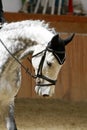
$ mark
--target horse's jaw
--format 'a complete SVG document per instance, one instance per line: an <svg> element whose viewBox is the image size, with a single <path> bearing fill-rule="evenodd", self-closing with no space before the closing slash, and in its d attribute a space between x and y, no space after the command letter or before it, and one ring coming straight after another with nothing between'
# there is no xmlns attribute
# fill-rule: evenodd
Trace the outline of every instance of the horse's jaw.
<svg viewBox="0 0 87 130"><path fill-rule="evenodd" d="M35 90L37 94L41 96L46 96L44 95L49 96L53 96L53 95L55 92L55 86L53 85L51 86L35 86Z"/></svg>

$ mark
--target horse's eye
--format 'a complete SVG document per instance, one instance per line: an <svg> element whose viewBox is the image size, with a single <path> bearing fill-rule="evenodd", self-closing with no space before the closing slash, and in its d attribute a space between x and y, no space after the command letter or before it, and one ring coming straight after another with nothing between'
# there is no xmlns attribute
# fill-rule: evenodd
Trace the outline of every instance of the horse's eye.
<svg viewBox="0 0 87 130"><path fill-rule="evenodd" d="M47 64L50 68L52 65L52 63L48 61L47 60Z"/></svg>

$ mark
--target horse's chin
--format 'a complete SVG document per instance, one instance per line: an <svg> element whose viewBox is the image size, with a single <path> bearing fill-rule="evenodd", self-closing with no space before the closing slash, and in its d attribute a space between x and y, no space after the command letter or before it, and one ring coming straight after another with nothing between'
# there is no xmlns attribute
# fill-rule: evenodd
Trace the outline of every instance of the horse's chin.
<svg viewBox="0 0 87 130"><path fill-rule="evenodd" d="M52 86L36 86L35 89L36 93L41 96L53 96L55 90L55 86L54 85Z"/></svg>

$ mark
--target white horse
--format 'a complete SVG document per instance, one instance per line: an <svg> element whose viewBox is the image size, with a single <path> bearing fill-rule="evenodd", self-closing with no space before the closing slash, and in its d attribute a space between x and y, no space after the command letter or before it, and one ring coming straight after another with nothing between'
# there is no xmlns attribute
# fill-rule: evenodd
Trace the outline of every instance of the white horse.
<svg viewBox="0 0 87 130"><path fill-rule="evenodd" d="M14 117L14 99L17 94L20 87L21 77L21 66L31 75L32 75L28 69L24 66L21 63L24 57L28 56L31 52L35 52L33 54L32 61L35 71L35 75L31 76L36 79L36 84L35 91L40 95L46 96L50 96L53 95L56 82L57 76L61 67L65 60L65 46L73 39L74 35L75 34L72 35L68 38L64 40L60 38L58 34L52 29L49 28L47 23L46 25L43 21L36 20L38 21L29 20L27 21L15 22L7 24L4 24L1 30L0 31L0 115L5 113L6 124L7 130L17 130L17 129Z"/></svg>

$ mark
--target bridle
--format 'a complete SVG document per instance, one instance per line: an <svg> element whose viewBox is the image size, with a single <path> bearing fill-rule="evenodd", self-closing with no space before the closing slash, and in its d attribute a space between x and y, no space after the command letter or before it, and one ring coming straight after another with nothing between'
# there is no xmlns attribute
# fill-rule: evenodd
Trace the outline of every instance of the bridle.
<svg viewBox="0 0 87 130"><path fill-rule="evenodd" d="M64 63L65 59L65 56L64 58L61 62L60 58L55 54L57 53L64 54L65 52L66 51L61 51L57 52L52 49L51 49L47 46L45 50L41 51L41 52L36 54L35 56L34 54L32 58L35 57L40 54L43 53L43 55L40 61L39 66L37 72L36 77L39 78L43 79L49 82L50 83L44 84L40 84L42 83L37 84L37 86L48 86L55 85L57 80L51 80L53 79L46 77L48 76L43 75L42 71L44 62L46 55L46 53L47 51L52 52L55 57L60 65L62 65Z"/></svg>
<svg viewBox="0 0 87 130"><path fill-rule="evenodd" d="M19 59L14 56L9 50L0 38L0 41L5 48L8 52L18 63L19 64L20 64L22 68L26 71L27 74L28 72L28 76L29 74L32 78L37 79L35 78L40 78L49 82L45 84L38 83L35 85L40 86L42 86L40 87L55 85L57 80L53 80L50 78L44 75L43 75L42 71L44 62L46 55L47 51L52 52L55 57L60 65L62 65L64 63L65 59L65 56L61 62L61 60L57 54L57 53L61 54L65 54L65 51L57 51L57 52L52 49L50 49L48 45L45 49L38 53L32 56L32 58L33 58L41 54L43 54L38 67L37 73L38 74L34 75L30 72L29 68L25 68L27 67L23 65L19 60ZM27 58L30 63L32 61L28 58Z"/></svg>
<svg viewBox="0 0 87 130"><path fill-rule="evenodd" d="M42 70L44 62L46 56L47 48L40 53L43 53L43 55L40 61L37 72L36 77L36 78L40 78L49 82L48 84L44 84L38 83L35 85L40 86L46 86L55 85L57 80L51 80L53 79L46 77L48 76L43 75ZM36 56L35 54L32 58ZM38 53L37 54L38 56Z"/></svg>

